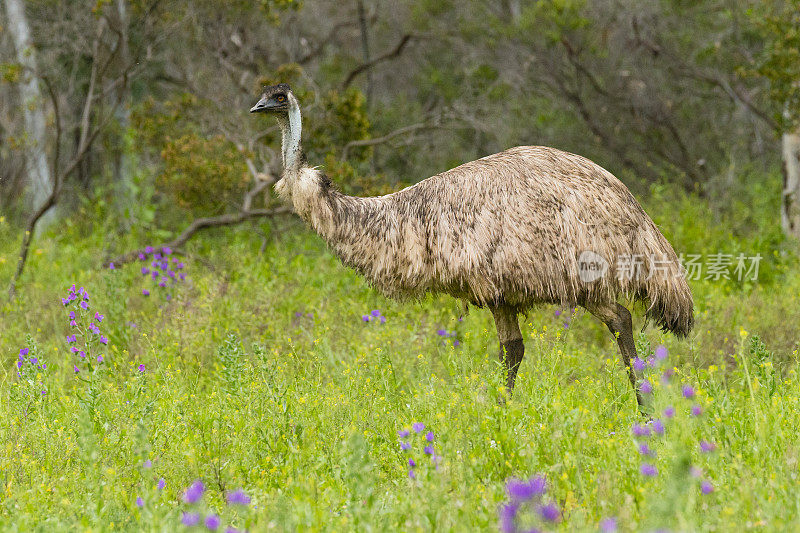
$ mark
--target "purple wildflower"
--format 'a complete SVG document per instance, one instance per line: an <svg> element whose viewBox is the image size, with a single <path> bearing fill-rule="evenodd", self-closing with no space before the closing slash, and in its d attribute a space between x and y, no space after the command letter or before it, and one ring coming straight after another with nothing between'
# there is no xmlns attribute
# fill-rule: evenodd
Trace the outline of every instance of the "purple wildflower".
<svg viewBox="0 0 800 533"><path fill-rule="evenodd" d="M380 323L383 324L386 322L386 318L385 316L381 316L380 319Z"/></svg>
<svg viewBox="0 0 800 533"><path fill-rule="evenodd" d="M644 370L646 366L644 361L638 357L635 357L633 361L633 369L637 372L641 372Z"/></svg>
<svg viewBox="0 0 800 533"><path fill-rule="evenodd" d="M424 453L428 455L433 455L434 453L434 447L429 445L423 448Z"/></svg>
<svg viewBox="0 0 800 533"><path fill-rule="evenodd" d="M647 444L643 442L639 444L638 449L639 453L644 456L651 456L655 455L653 451Z"/></svg>
<svg viewBox="0 0 800 533"><path fill-rule="evenodd" d="M708 453L712 452L716 450L716 445L713 443L705 440L701 440L699 444L700 450L704 453Z"/></svg>
<svg viewBox="0 0 800 533"><path fill-rule="evenodd" d="M149 296L150 293L149 290L145 289L142 289L142 294L145 296Z"/></svg>
<svg viewBox="0 0 800 533"><path fill-rule="evenodd" d="M423 423L419 422L412 424L412 430L413 428L414 432L419 433L425 428L425 425Z"/></svg>
<svg viewBox="0 0 800 533"><path fill-rule="evenodd" d="M200 521L200 517L199 513L190 513L184 512L182 518L182 523L184 526L191 527L197 525Z"/></svg>
<svg viewBox="0 0 800 533"><path fill-rule="evenodd" d="M499 512L500 516L500 528L502 533L516 533L517 531L515 521L519 505L516 503L509 503L501 507Z"/></svg>
<svg viewBox="0 0 800 533"><path fill-rule="evenodd" d="M398 431L398 436L401 438L406 438L410 435L410 431L408 429L405 429Z"/></svg>
<svg viewBox="0 0 800 533"><path fill-rule="evenodd" d="M29 353L29 348L25 347L20 349L19 354L21 356L27 356Z"/></svg>
<svg viewBox="0 0 800 533"><path fill-rule="evenodd" d="M139 372L145 372L145 366L144 364L140 364L138 367Z"/></svg>
<svg viewBox="0 0 800 533"><path fill-rule="evenodd" d="M138 259L141 260L145 260L146 257L145 254L140 252L138 255Z"/></svg>
<svg viewBox="0 0 800 533"><path fill-rule="evenodd" d="M149 469L152 467L152 461L149 459L148 459L144 461L143 466L144 468Z"/></svg>
<svg viewBox="0 0 800 533"><path fill-rule="evenodd" d="M169 247L164 247L163 246L162 251L165 255L171 255L172 253L172 249Z"/></svg>
<svg viewBox="0 0 800 533"><path fill-rule="evenodd" d="M647 477L652 477L657 476L658 472L657 468L653 465L649 463L641 463L640 470L641 474Z"/></svg>
<svg viewBox="0 0 800 533"><path fill-rule="evenodd" d="M115 266L113 262L110 262L108 266L108 267L110 270L114 270L115 268Z"/></svg>
<svg viewBox="0 0 800 533"><path fill-rule="evenodd" d="M527 501L535 497L543 495L546 491L546 479L542 476L535 476L527 481L511 478L506 485L506 491L511 499L516 502Z"/></svg>
<svg viewBox="0 0 800 533"><path fill-rule="evenodd" d="M435 437L433 432L429 431L430 432L426 433L425 437L428 442L433 442Z"/></svg>
<svg viewBox="0 0 800 533"><path fill-rule="evenodd" d="M400 448L404 451L407 450L411 449L411 447L410 443L406 442L401 442Z"/></svg>
<svg viewBox="0 0 800 533"><path fill-rule="evenodd" d="M691 415L697 417L701 415L702 415L703 411L700 405L696 404L693 404L691 408Z"/></svg>
<svg viewBox="0 0 800 533"><path fill-rule="evenodd" d="M682 387L682 393L685 398L690 399L694 397L695 396L695 392L692 386L687 384Z"/></svg>
<svg viewBox="0 0 800 533"><path fill-rule="evenodd" d="M655 359L659 361L665 360L668 356L668 352L667 348L663 345L659 345L655 350Z"/></svg>
<svg viewBox="0 0 800 533"><path fill-rule="evenodd" d="M371 321L370 320L370 317L367 315L362 315L362 321L367 322Z"/></svg>
<svg viewBox="0 0 800 533"><path fill-rule="evenodd" d="M157 484L157 488L159 491L164 489L166 483L164 478L160 478Z"/></svg>
<svg viewBox="0 0 800 533"><path fill-rule="evenodd" d="M438 331L437 329L437 335L440 336L447 336L447 331L443 329L439 329Z"/></svg>
<svg viewBox="0 0 800 533"><path fill-rule="evenodd" d="M82 309L87 310L88 310L89 306L87 301L85 300L84 300L79 304Z"/></svg>
<svg viewBox="0 0 800 533"><path fill-rule="evenodd" d="M109 344L108 343L108 338L102 335L100 335L100 337L99 342L105 345Z"/></svg>
<svg viewBox="0 0 800 533"><path fill-rule="evenodd" d="M219 528L221 521L218 515L213 514L206 517L205 524L206 528L211 531L215 531Z"/></svg>
<svg viewBox="0 0 800 533"><path fill-rule="evenodd" d="M74 366L74 373L76 373L80 372L80 371L77 366Z"/></svg>
<svg viewBox="0 0 800 533"><path fill-rule="evenodd" d="M376 310L371 311L371 313L370 313L372 317L377 317L381 316L381 315L380 311L376 309Z"/></svg>
<svg viewBox="0 0 800 533"><path fill-rule="evenodd" d="M73 333L72 335L68 335L66 338L68 343L73 343L77 340L75 335Z"/></svg>
<svg viewBox="0 0 800 533"><path fill-rule="evenodd" d="M646 380L643 380L640 386L640 392L643 394L652 394L653 390L653 388L651 383L648 379L644 379Z"/></svg>
<svg viewBox="0 0 800 533"><path fill-rule="evenodd" d="M155 249L151 246L147 246L146 248L145 246L145 253L148 254L152 254L154 250Z"/></svg>
<svg viewBox="0 0 800 533"><path fill-rule="evenodd" d="M412 469L408 471L408 475L410 479L416 479L415 473L414 473L413 469Z"/></svg>
<svg viewBox="0 0 800 533"><path fill-rule="evenodd" d="M202 481L198 479L191 486L186 489L184 496L184 502L192 504L197 503L202 497L205 490L205 487Z"/></svg>
<svg viewBox="0 0 800 533"><path fill-rule="evenodd" d="M140 495L136 498L136 502L135 502L137 507L142 508L144 507L144 502Z"/></svg>
<svg viewBox="0 0 800 533"><path fill-rule="evenodd" d="M671 406L667 406L669 407L666 407L663 414L667 419L674 417L675 413L675 408Z"/></svg>
<svg viewBox="0 0 800 533"><path fill-rule="evenodd" d="M654 419L651 424L654 432L659 435L663 435L665 431L665 427L663 423L660 419Z"/></svg>
<svg viewBox="0 0 800 533"><path fill-rule="evenodd" d="M557 506L553 503L548 503L550 504L543 505L538 508L538 512L542 519L549 522L557 522L560 516L560 512Z"/></svg>
<svg viewBox="0 0 800 533"><path fill-rule="evenodd" d="M97 357L97 361L98 363L102 363L104 359L102 355L98 355Z"/></svg>
<svg viewBox="0 0 800 533"><path fill-rule="evenodd" d="M634 436L639 437L648 437L652 434L648 427L636 424L632 427L632 432Z"/></svg>
<svg viewBox="0 0 800 533"><path fill-rule="evenodd" d="M75 320L76 316L74 311L70 311L69 315L69 319L71 320Z"/></svg>
<svg viewBox="0 0 800 533"><path fill-rule="evenodd" d="M229 504L244 505L249 505L252 499L240 488L228 494L228 498L227 500Z"/></svg>
<svg viewBox="0 0 800 533"><path fill-rule="evenodd" d="M615 517L611 517L601 521L599 525L600 531L603 533L617 533L617 521Z"/></svg>
<svg viewBox="0 0 800 533"><path fill-rule="evenodd" d="M707 495L714 491L714 487L713 486L709 481L705 480L701 482L701 492L705 495Z"/></svg>
<svg viewBox="0 0 800 533"><path fill-rule="evenodd" d="M408 463L409 467L413 468L417 466L416 463L413 458L409 458L408 461Z"/></svg>

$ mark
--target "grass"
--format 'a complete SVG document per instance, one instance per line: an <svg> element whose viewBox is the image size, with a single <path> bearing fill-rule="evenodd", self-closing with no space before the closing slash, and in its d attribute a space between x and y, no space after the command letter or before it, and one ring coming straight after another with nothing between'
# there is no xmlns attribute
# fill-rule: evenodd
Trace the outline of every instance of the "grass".
<svg viewBox="0 0 800 533"><path fill-rule="evenodd" d="M615 516L620 531L667 529L687 531L792 530L800 526L800 497L797 486L800 382L797 377L798 272L786 268L772 284L738 287L703 281L693 283L698 322L691 339L680 341L647 327L638 337L640 354L649 356L660 343L669 348L667 363L648 371L654 387L651 409L667 425L665 435L636 440L630 428L642 422L614 343L603 326L579 311L564 329L564 317L545 307L524 318L526 354L512 402L499 404L502 380L493 325L488 312L472 308L465 316L458 302L443 296L405 304L386 300L334 260L317 237L293 227L279 231L263 226L271 235L262 254L260 239L247 230L220 232L192 243L190 251L215 266L187 257L188 280L170 289L171 301L132 264L112 271L97 269L104 244L96 233L81 237L72 232L39 240L17 300L0 306L0 403L0 529L24 531L175 531L184 512L219 513L223 524L255 531L496 530L508 479L545 475L549 489L543 501L557 503L561 519L545 528L562 531L597 531L600 521ZM100 327L110 344L96 347L106 360L90 381L88 367L75 375L66 336L71 330L61 300L73 282L91 292L91 310L106 315ZM422 435L413 433L412 451L401 451L398 432L422 421L434 433L438 470L422 451ZM27 384L16 376L17 353L25 346L49 365ZM9 279L16 238L0 222L0 279ZM200 478L208 489L198 505L183 502L184 489ZM225 493L242 487L253 500L249 506L226 506ZM519 526L542 525L540 519L522 509ZM643 460L655 465L659 474L648 478L639 472ZM361 319L375 308L387 318L385 324ZM643 459L636 447L645 440L657 456ZM716 444L715 452L700 452L701 439ZM682 397L682 384L694 386L695 398ZM409 456L416 459L415 479L408 478ZM713 483L713 493L701 494L701 480ZM671 420L660 414L670 405L677 411ZM703 409L700 417L689 414L692 404ZM669 368L675 373L667 382L659 378ZM452 338L436 335L441 328L456 334Z"/></svg>

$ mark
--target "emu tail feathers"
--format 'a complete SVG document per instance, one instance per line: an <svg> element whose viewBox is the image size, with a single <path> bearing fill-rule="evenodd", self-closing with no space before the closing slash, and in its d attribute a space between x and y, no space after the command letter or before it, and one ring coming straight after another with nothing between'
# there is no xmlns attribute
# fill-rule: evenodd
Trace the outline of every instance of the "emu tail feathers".
<svg viewBox="0 0 800 533"><path fill-rule="evenodd" d="M664 332L669 331L679 337L686 337L694 326L693 307L693 298L686 279L681 276L661 281L668 286L659 287L655 295L650 290L648 296L650 301L650 305L646 312L647 318L654 321Z"/></svg>

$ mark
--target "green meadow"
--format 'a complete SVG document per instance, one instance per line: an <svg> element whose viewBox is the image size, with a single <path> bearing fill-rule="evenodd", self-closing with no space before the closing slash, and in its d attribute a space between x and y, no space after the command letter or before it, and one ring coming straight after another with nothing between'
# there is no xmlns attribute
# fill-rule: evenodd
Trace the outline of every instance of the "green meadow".
<svg viewBox="0 0 800 533"><path fill-rule="evenodd" d="M647 395L652 421L640 415L615 344L604 326L582 311L542 307L523 318L526 354L512 400L505 402L494 327L489 312L438 295L411 302L388 301L336 261L320 239L291 217L207 233L164 258L187 276L159 287L151 275L153 256L106 270L101 263L112 253L155 242L158 236L135 231L114 243L104 239L103 216L86 206L60 227L38 237L16 299L0 303L0 403L0 529L7 531L172 531L202 529L208 516L219 516L219 530L278 531L490 531L510 527L500 519L510 503L508 480L544 476L547 492L514 507L514 530L595 531L615 525L618 531L789 531L800 527L797 336L800 275L789 253L773 254L776 230L756 220L749 232L728 230L735 222L716 223L700 202L654 189L645 206L680 253L762 255L758 281L693 279L696 325L689 338L681 341L643 324L641 308L634 314L640 358L654 357L644 372L654 391ZM0 279L10 278L20 235L0 221ZM73 283L90 294L63 305ZM187 500L186 489L200 479L203 496ZM226 499L241 488L250 503L230 504ZM541 516L543 505L558 512L548 521ZM197 526L182 525L188 514L200 520ZM69 311L78 311L71 327ZM20 350L28 348L20 368Z"/></svg>

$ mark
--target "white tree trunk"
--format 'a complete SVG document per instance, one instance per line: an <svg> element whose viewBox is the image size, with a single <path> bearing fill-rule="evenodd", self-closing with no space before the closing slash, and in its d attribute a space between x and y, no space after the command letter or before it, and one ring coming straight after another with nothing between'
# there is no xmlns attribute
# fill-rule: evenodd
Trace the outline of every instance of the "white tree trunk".
<svg viewBox="0 0 800 533"><path fill-rule="evenodd" d="M34 209L42 205L52 192L53 182L46 152L46 137L44 105L37 77L36 53L33 47L29 28L24 9L24 0L5 0L6 11L8 20L8 30L11 34L16 48L17 61L23 68L22 78L19 84L20 95L25 124L25 140L27 181L28 192ZM46 224L52 220L53 208L39 222Z"/></svg>
<svg viewBox="0 0 800 533"><path fill-rule="evenodd" d="M782 137L783 181L783 191L781 207L781 222L784 233L789 236L800 239L800 130L784 133Z"/></svg>

